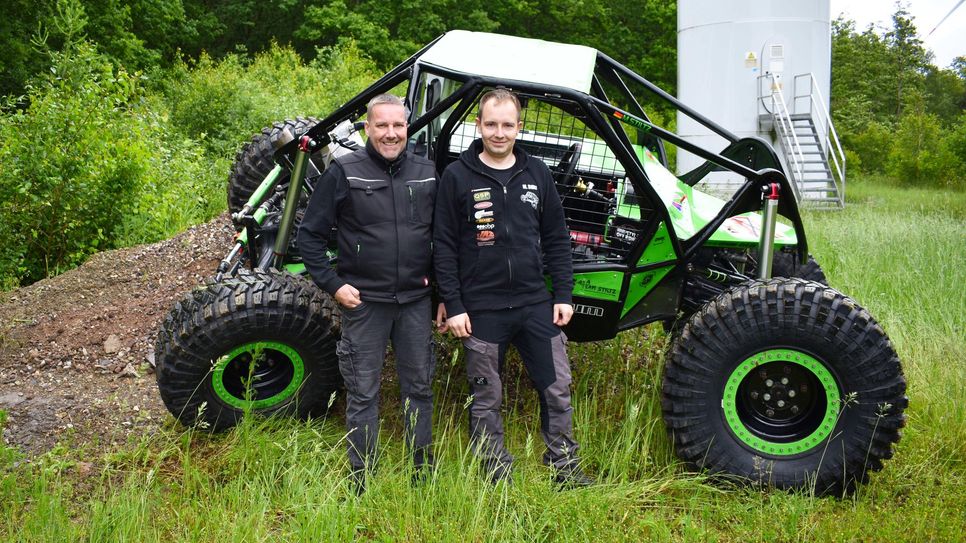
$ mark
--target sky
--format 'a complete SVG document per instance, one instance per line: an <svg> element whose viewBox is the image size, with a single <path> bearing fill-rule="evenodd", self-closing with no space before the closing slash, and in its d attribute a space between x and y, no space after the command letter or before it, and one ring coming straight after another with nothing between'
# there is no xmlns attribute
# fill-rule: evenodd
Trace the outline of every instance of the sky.
<svg viewBox="0 0 966 543"><path fill-rule="evenodd" d="M962 0L905 0L903 4L910 15L914 17L914 23L925 48L933 52L935 56L933 62L938 68L948 68L955 56L966 56L966 1L927 38L927 34ZM836 19L840 14L844 14L845 18L856 21L856 30L860 32L865 30L870 23L875 25L877 33L881 34L884 28L891 28L891 16L896 10L896 3L891 0L831 0L831 19Z"/></svg>

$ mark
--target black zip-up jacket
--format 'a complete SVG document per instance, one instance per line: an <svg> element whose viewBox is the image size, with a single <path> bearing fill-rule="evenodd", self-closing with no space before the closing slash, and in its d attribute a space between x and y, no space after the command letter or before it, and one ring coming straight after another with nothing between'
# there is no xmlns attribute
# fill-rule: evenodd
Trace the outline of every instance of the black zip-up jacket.
<svg viewBox="0 0 966 543"><path fill-rule="evenodd" d="M316 185L300 226L297 241L304 264L317 285L332 295L347 282L358 289L364 301L408 303L430 294L429 277L432 261L432 224L436 185L435 167L431 161L405 152L394 161L388 162L367 143L365 148L338 158L328 167ZM337 226L338 270L332 269L326 251L334 226Z"/></svg>
<svg viewBox="0 0 966 543"><path fill-rule="evenodd" d="M477 140L443 172L438 192L434 223L434 261L439 290L449 317L469 311L493 310L524 306L552 299L554 303L572 303L573 276L570 240L560 199L548 167L539 159L531 157L518 147L513 148L516 161L506 185L486 173L479 156L483 149L482 140ZM544 276L544 264L551 279L552 292L548 291Z"/></svg>

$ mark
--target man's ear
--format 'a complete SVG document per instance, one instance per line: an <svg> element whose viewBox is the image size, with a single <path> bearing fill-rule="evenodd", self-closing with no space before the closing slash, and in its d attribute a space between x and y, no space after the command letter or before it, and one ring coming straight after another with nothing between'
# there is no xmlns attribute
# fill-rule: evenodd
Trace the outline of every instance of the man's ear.
<svg viewBox="0 0 966 543"><path fill-rule="evenodd" d="M475 120L476 129L478 133L482 134L481 128L481 124L480 119L478 116Z"/></svg>
<svg viewBox="0 0 966 543"><path fill-rule="evenodd" d="M367 140L369 137L368 131L369 125L368 120L364 121L364 129Z"/></svg>

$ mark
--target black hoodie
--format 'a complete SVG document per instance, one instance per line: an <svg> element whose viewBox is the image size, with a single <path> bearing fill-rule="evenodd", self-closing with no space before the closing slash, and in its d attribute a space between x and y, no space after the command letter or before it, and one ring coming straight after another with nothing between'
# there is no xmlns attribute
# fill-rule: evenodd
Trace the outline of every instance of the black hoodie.
<svg viewBox="0 0 966 543"><path fill-rule="evenodd" d="M450 317L469 311L494 310L530 305L552 299L554 303L572 303L573 281L570 240L560 199L548 167L518 147L513 150L516 159L505 185L487 172L479 156L483 149L482 140L476 140L443 173L437 195L434 223L434 265L440 293ZM544 267L552 280L550 292L544 277Z"/></svg>

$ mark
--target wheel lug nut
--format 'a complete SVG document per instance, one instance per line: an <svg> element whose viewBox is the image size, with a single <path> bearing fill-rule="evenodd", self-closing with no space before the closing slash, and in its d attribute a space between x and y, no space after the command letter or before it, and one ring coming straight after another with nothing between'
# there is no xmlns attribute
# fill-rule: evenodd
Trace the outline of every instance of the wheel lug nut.
<svg viewBox="0 0 966 543"><path fill-rule="evenodd" d="M763 396L763 398L766 402L767 401L771 400L771 396L769 393L765 393Z"/></svg>
<svg viewBox="0 0 966 543"><path fill-rule="evenodd" d="M774 410L770 409L769 408L766 412L766 415L770 417L773 417L775 414Z"/></svg>
<svg viewBox="0 0 966 543"><path fill-rule="evenodd" d="M791 398L795 397L796 396L796 392L793 390L789 390L788 392L788 396Z"/></svg>
<svg viewBox="0 0 966 543"><path fill-rule="evenodd" d="M755 400L757 400L759 396L759 394L757 391L753 391L750 393L750 397Z"/></svg>
<svg viewBox="0 0 966 543"><path fill-rule="evenodd" d="M765 385L769 387L772 387L774 383L771 379L767 379L765 382Z"/></svg>
<svg viewBox="0 0 966 543"><path fill-rule="evenodd" d="M780 407L780 408L785 406L785 402L782 400L778 400L777 403L778 407Z"/></svg>
<svg viewBox="0 0 966 543"><path fill-rule="evenodd" d="M799 408L797 406L793 405L790 410L791 410L791 413L796 414L799 412Z"/></svg>
<svg viewBox="0 0 966 543"><path fill-rule="evenodd" d="M787 385L789 381L787 377L782 377L781 382L783 385Z"/></svg>

